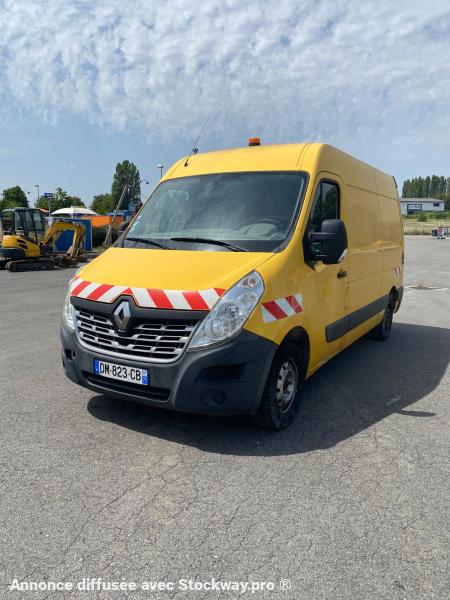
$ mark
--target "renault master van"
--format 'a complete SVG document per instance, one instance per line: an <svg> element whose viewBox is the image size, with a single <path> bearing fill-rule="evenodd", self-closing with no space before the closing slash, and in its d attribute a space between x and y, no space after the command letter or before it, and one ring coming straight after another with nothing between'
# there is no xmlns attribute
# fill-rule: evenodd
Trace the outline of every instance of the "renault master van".
<svg viewBox="0 0 450 600"><path fill-rule="evenodd" d="M82 268L72 280L64 307L61 331L63 367L70 380L97 393L175 410L211 414L249 414L263 427L278 429L286 428L294 417L303 381L330 359L366 333L376 340L386 340L390 334L393 316L400 306L403 288L403 240L399 202L395 179L329 145L317 143L264 146L254 139L249 147L194 155L173 165L128 228L113 247Z"/></svg>

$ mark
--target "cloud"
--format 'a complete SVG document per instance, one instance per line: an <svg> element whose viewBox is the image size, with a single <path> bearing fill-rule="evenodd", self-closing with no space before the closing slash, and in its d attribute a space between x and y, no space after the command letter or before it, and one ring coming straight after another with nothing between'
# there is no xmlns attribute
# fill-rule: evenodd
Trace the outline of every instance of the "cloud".
<svg viewBox="0 0 450 600"><path fill-rule="evenodd" d="M240 139L242 132L256 132L271 140L320 139L335 141L391 135L405 141L406 132L420 143L445 143L450 125L450 11L447 1L434 0L426 5L415 0L358 2L354 0L315 1L283 0L213 0L149 2L145 0L99 0L92 2L81 0L0 0L0 86L1 112L28 111L45 120L57 122L63 115L76 115L107 128L139 132L155 141L196 132L208 114L212 113L209 134L225 135L229 140Z"/></svg>

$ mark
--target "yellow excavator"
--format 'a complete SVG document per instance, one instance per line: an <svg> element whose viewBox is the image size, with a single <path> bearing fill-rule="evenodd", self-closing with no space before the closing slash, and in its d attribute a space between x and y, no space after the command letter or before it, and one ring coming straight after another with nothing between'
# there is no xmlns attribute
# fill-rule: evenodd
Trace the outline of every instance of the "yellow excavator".
<svg viewBox="0 0 450 600"><path fill-rule="evenodd" d="M2 237L0 245L0 270L5 268L11 271L46 270L52 269L56 266L76 266L79 261L85 261L84 248L85 229L83 225L63 219L56 220L46 229L43 214L40 209L19 207L18 208L4 209L0 214L0 221ZM71 246L67 252L55 252L55 245L58 238L65 231L74 231L73 241Z"/></svg>

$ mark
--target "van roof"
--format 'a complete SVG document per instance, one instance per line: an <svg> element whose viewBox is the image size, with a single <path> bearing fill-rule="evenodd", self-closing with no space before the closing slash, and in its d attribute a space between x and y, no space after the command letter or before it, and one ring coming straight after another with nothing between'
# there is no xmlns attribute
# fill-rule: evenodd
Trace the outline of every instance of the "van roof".
<svg viewBox="0 0 450 600"><path fill-rule="evenodd" d="M187 167L184 166L187 156L180 160L166 173L165 177L178 177L201 174L224 172L263 170L298 170L301 156L305 149L312 144L304 143L291 144L265 145L218 150L204 153L193 154L189 159Z"/></svg>
<svg viewBox="0 0 450 600"><path fill-rule="evenodd" d="M164 179L175 177L186 177L192 175L202 175L212 173L224 173L240 171L288 171L306 168L306 164L310 167L318 164L325 156L332 162L351 164L356 168L371 169L381 175L391 178L393 176L388 175L333 146L320 142L304 142L296 144L278 144L255 146L251 146L194 154L189 159L188 164L185 168L186 156L175 163L165 174Z"/></svg>

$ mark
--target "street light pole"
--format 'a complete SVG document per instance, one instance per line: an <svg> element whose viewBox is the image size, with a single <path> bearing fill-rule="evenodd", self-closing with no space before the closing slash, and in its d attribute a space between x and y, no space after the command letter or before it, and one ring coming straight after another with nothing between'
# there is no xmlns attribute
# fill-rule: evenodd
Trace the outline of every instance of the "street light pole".
<svg viewBox="0 0 450 600"><path fill-rule="evenodd" d="M158 164L157 167L160 171L160 178L162 178L162 174L164 166L163 164Z"/></svg>
<svg viewBox="0 0 450 600"><path fill-rule="evenodd" d="M141 185L142 183L146 185L149 185L149 181L148 181L145 179L141 179L140 182ZM142 189L141 191L140 197L139 199L142 207L143 204L142 197Z"/></svg>
<svg viewBox="0 0 450 600"><path fill-rule="evenodd" d="M37 199L36 206L38 207L40 197L39 190L39 184L35 184L35 186L37 189Z"/></svg>

